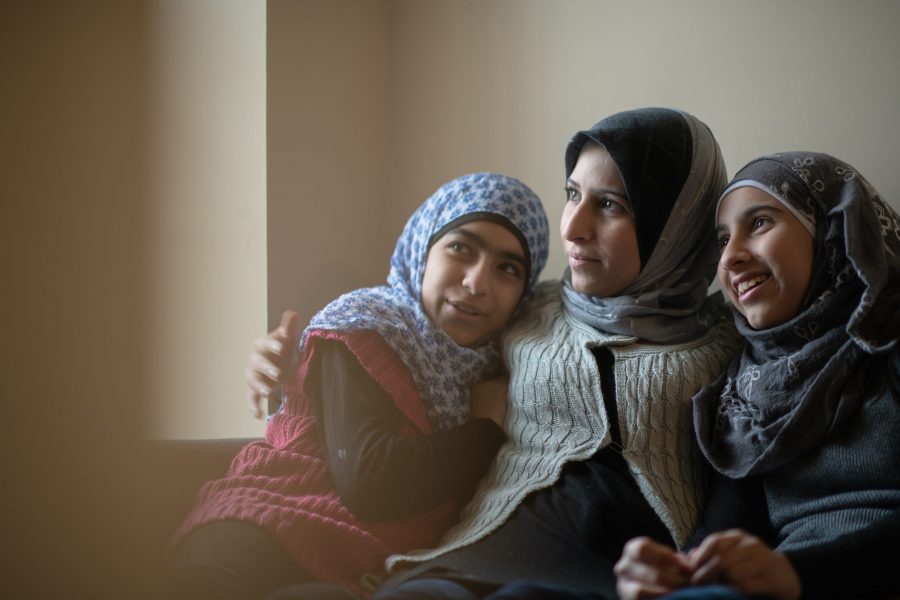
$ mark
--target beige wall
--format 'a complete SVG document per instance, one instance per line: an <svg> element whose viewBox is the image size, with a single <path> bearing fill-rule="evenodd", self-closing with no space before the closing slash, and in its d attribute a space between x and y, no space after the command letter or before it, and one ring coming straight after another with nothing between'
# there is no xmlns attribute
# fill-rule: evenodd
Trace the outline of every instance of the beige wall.
<svg viewBox="0 0 900 600"><path fill-rule="evenodd" d="M222 437L262 435L262 424L250 418L243 401L243 374L252 340L266 330L266 9L264 1L220 0L156 0L149 3L146 22L149 71L147 102L147 205L144 223L147 253L145 274L147 327L146 394L152 399L146 419L146 434L155 437Z"/></svg>
<svg viewBox="0 0 900 600"><path fill-rule="evenodd" d="M386 136L380 145L367 138L366 145L377 153L366 168L383 164L384 191L368 189L364 200L353 190L342 190L337 201L345 204L347 218L365 220L372 230L383 228L382 256L370 256L374 275L353 272L362 267L358 253L343 245L329 244L327 273L297 261L311 252L299 239L282 243L269 257L270 309L300 304L309 313L337 289L349 289L383 279L392 243L409 213L440 183L470 170L498 170L524 179L543 197L555 229L562 207L562 153L570 134L615 111L646 105L678 106L708 122L721 144L731 173L760 153L789 149L811 149L833 153L857 166L895 207L900 207L900 185L893 168L900 131L900 39L892 32L900 17L900 4L886 0L844 1L642 0L491 0L396 0L384 2L384 19L371 16L371 2L339 2L343 7L356 4L350 29L322 18L318 44L319 70L330 64L345 77L371 81L373 67L389 82ZM292 215L303 211L303 227L317 230L316 241L340 238L345 225L321 209L322 194L338 194L332 176L310 170L302 182L287 169L276 169L275 152L331 154L346 147L347 140L317 126L308 111L329 102L297 103L292 110L271 110L279 102L278 80L298 78L290 62L280 65L274 45L311 28L323 9L285 1L270 1L270 46L269 66L270 196L293 197ZM345 89L335 89L332 79L306 72L305 87L333 91L335 102L342 102ZM276 127L293 128L297 122L314 126L276 148L271 134ZM558 277L565 266L555 232L546 277ZM369 45L368 59L355 62L347 56L347 43L358 51L360 42ZM381 218L369 223L371 202L382 197ZM359 36L359 21L365 14L370 26ZM386 65L381 64L383 35L387 45ZM347 112L352 119L361 109L358 105ZM313 264L321 264L321 253L316 253Z"/></svg>
<svg viewBox="0 0 900 600"><path fill-rule="evenodd" d="M0 519L5 598L140 598L138 575L158 553L147 556L148 539L165 540L170 531L148 531L169 479L150 474L171 473L179 466L147 463L142 438L148 435L211 437L262 432L243 408L241 373L252 337L265 329L265 4L261 1L94 0L66 1L0 2L0 253L2 264L0 371L0 480L5 494Z"/></svg>

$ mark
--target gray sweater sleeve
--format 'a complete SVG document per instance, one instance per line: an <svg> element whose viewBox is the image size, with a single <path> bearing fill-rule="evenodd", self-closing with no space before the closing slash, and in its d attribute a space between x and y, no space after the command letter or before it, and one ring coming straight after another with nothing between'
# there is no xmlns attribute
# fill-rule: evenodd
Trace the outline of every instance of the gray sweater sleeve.
<svg viewBox="0 0 900 600"><path fill-rule="evenodd" d="M840 537L830 542L802 549L785 552L801 579L804 600L819 600L857 598L892 598L900 595L900 577L897 572L900 561L900 508L864 529Z"/></svg>

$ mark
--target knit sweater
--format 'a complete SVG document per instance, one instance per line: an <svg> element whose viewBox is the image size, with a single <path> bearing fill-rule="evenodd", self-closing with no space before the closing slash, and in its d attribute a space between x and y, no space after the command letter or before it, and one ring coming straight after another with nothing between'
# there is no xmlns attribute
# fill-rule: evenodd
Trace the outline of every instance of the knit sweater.
<svg viewBox="0 0 900 600"><path fill-rule="evenodd" d="M362 596L368 595L370 588L365 581L369 575L381 573L384 559L390 554L435 544L455 514L455 505L448 504L395 521L362 522L344 505L331 479L321 447L315 414L305 396L303 384L316 347L312 350L285 391L287 397L282 411L271 418L267 426L265 441L251 442L238 453L224 478L208 482L200 490L196 504L176 534L174 544L191 530L205 523L226 520L237 520L257 524L278 539L296 562L315 579L337 583ZM402 434L417 435L430 433L430 426L409 371L381 337L373 332L363 331L347 334L332 332L319 335L343 342L356 356L364 368L391 396L408 421Z"/></svg>
<svg viewBox="0 0 900 600"><path fill-rule="evenodd" d="M622 453L640 489L680 546L694 529L704 499L705 467L694 441L690 410L691 395L719 374L740 344L730 320L722 320L697 340L677 345L642 344L634 337L604 334L574 319L564 310L558 282L543 283L513 328L504 336L504 358L510 367L510 407L506 425L508 438L469 505L462 511L461 522L447 533L440 547L388 558L388 570L394 570L406 563L421 562L474 543L499 527L529 493L554 485L566 462L586 459L612 442L606 415L597 364L591 349L605 346L613 354L616 402L622 441Z"/></svg>
<svg viewBox="0 0 900 600"><path fill-rule="evenodd" d="M894 351L892 366L888 358L871 358L865 366L873 373L867 380L874 382L870 389L861 390L868 398L858 412L841 427L834 431L820 447L763 476L766 499L771 521L778 533L778 550L786 551L815 546L862 529L900 509L900 373L900 353Z"/></svg>

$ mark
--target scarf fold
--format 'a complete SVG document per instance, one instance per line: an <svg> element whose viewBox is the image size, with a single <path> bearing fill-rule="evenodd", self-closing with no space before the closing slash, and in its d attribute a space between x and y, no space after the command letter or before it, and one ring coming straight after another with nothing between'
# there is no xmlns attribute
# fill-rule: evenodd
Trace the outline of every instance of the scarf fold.
<svg viewBox="0 0 900 600"><path fill-rule="evenodd" d="M638 277L617 296L602 298L579 293L571 286L571 272L568 268L563 277L563 296L566 308L574 318L606 333L627 335L655 343L680 343L702 336L721 313L721 295L708 296L707 291L715 270L716 258L715 236L711 223L716 202L726 182L725 164L717 143L708 127L692 115L672 109L648 108L616 114L573 136L566 152L567 176L572 172L583 145L590 139L604 146L612 157L623 179L634 212L642 267Z"/></svg>
<svg viewBox="0 0 900 600"><path fill-rule="evenodd" d="M768 191L779 201L788 203L815 226L815 254L812 278L804 309L790 321L766 330L753 330L741 314L734 310L737 328L747 341L742 353L715 383L705 388L694 398L694 420L701 449L717 470L733 478L768 472L786 464L817 446L852 417L888 376L879 357L898 350L900 323L900 218L852 167L828 155L808 152L790 152L761 157L739 171L733 181Z"/></svg>
<svg viewBox="0 0 900 600"><path fill-rule="evenodd" d="M531 294L548 256L548 222L542 205L536 194L522 182L506 176L490 173L473 173L453 180L440 187L408 220L396 244L386 285L361 289L342 295L315 315L301 337L300 350L304 354L309 333L316 330L333 331L371 330L381 335L410 371L433 427L437 430L445 430L465 422L469 416L469 386L500 368L496 336L487 344L473 348L462 347L428 318L421 304L423 276L429 247L448 226L469 220L474 216L485 215L504 225L524 242L529 267L525 291L519 305Z"/></svg>

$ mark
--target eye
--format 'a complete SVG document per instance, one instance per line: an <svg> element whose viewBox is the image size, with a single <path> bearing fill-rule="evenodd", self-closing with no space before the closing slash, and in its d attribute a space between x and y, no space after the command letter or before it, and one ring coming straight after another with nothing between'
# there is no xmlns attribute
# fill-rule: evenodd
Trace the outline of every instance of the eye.
<svg viewBox="0 0 900 600"><path fill-rule="evenodd" d="M567 202L579 201L579 191L571 187L564 188L566 194L566 198Z"/></svg>
<svg viewBox="0 0 900 600"><path fill-rule="evenodd" d="M518 279L523 276L521 267L514 263L511 262L507 263L502 263L497 267L504 273Z"/></svg>
<svg viewBox="0 0 900 600"><path fill-rule="evenodd" d="M619 202L610 197L603 197L598 203L601 210L609 214L618 215L628 214L628 210Z"/></svg>
<svg viewBox="0 0 900 600"><path fill-rule="evenodd" d="M445 247L449 250L456 253L463 253L468 251L468 246L462 242L457 240L450 240Z"/></svg>
<svg viewBox="0 0 900 600"><path fill-rule="evenodd" d="M752 225L752 229L755 230L759 229L772 222L770 218L761 216L758 216L753 219Z"/></svg>
<svg viewBox="0 0 900 600"><path fill-rule="evenodd" d="M723 252L731 236L726 235L722 235L717 238L717 247L720 253Z"/></svg>

